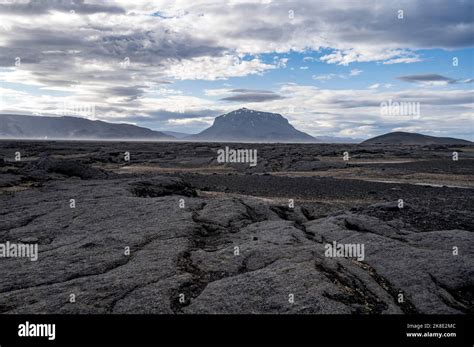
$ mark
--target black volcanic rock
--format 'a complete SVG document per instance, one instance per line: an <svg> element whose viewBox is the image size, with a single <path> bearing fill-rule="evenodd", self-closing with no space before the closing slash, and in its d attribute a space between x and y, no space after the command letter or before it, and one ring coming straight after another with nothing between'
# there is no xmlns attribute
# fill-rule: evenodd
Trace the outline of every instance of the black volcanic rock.
<svg viewBox="0 0 474 347"><path fill-rule="evenodd" d="M46 178L49 173L54 173L69 177L78 177L82 179L103 179L107 178L107 173L100 169L86 165L78 161L70 160L64 160L47 157L43 157L36 161L28 164L24 169L24 173L35 178Z"/></svg>
<svg viewBox="0 0 474 347"><path fill-rule="evenodd" d="M150 180L134 182L135 183L130 184L131 188L131 192L138 197L159 197L171 195L181 195L191 197L197 196L196 191L188 184L179 178L173 177L165 177L159 176Z"/></svg>
<svg viewBox="0 0 474 347"><path fill-rule="evenodd" d="M317 142L313 137L296 129L290 124L286 118L279 114L263 112L242 108L217 117L214 121L214 124L209 128L196 135L186 138L190 140L207 141L255 142Z"/></svg>
<svg viewBox="0 0 474 347"><path fill-rule="evenodd" d="M472 314L474 278L473 195L470 188L431 187L410 183L389 183L364 181L368 175L394 181L407 173L435 172L463 185L462 178L471 173L474 160L460 160L453 166L444 149L413 147L407 151L417 162L390 164L376 162L401 157L404 146L366 147L353 144L254 144L241 146L257 148L265 170L274 174L248 175L210 169L206 160L222 144L132 142L125 145L133 153L132 162L126 165L111 165L103 158L118 157L122 145L112 142L0 141L0 156L6 163L0 170L0 243L38 243L38 262L9 256L1 259L0 314L411 314ZM347 174L336 178L292 175L289 170L306 170L305 166L317 159L319 164L340 165L343 150L375 162L359 166L361 176L354 176L353 167L333 167ZM364 260L326 255L326 245L334 242L356 244L364 247ZM189 159L203 159L200 166L206 174L189 172ZM296 200L295 208L285 205L289 196ZM462 152L467 158L474 158L471 147ZM13 155L19 149L23 161L15 161ZM31 182L28 172L44 178ZM69 293L76 293L76 302L68 302ZM70 198L77 199L77 208L70 208ZM315 168L325 174L331 172L327 167ZM403 209L398 208L398 198L405 200ZM289 293L294 294L294 304L288 301ZM175 173L158 168L174 167ZM459 247L459 254L453 254L453 246Z"/></svg>
<svg viewBox="0 0 474 347"><path fill-rule="evenodd" d="M61 117L33 116L19 115L0 115L0 138L19 139L124 139L147 140L174 140L174 137L160 132L129 124L119 124L100 121L94 121L82 118L65 116Z"/></svg>
<svg viewBox="0 0 474 347"><path fill-rule="evenodd" d="M420 134L416 133L400 132L392 132L383 135L372 138L361 143L367 145L385 144L402 145L433 145L437 144L442 145L469 145L473 143L467 140L445 137L437 137Z"/></svg>

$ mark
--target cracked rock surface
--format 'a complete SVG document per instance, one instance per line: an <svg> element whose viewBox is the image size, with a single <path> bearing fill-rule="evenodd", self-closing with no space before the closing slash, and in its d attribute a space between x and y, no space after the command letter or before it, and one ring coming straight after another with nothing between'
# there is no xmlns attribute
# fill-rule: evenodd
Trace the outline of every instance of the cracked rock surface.
<svg viewBox="0 0 474 347"><path fill-rule="evenodd" d="M468 189L422 187L399 184L371 183L361 181L310 177L296 178L248 175L244 173L218 174L131 172L118 174L106 166L114 162L115 150L96 152L82 158L45 159L45 148L32 146L28 151L36 154L28 163L3 162L1 170L2 179L7 187L0 195L0 243L38 243L38 262L25 258L0 258L0 313L314 313L318 314L473 313L474 272L473 197ZM333 243L364 245L364 259L325 256L325 245ZM166 154L160 164L171 165L172 159ZM401 196L407 201L403 208L398 208L397 201ZM190 162L178 157L181 167L187 167ZM295 198L295 207L288 207L288 198ZM75 208L70 208L70 199L75 199ZM5 144L2 151L14 151ZM375 189L380 196L368 194ZM70 302L71 293L75 295L75 302Z"/></svg>

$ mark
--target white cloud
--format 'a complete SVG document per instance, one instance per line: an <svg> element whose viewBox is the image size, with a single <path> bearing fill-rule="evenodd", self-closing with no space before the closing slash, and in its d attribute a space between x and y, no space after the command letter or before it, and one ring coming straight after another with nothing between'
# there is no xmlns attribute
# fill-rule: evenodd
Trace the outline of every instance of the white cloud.
<svg viewBox="0 0 474 347"><path fill-rule="evenodd" d="M375 46L371 47L367 46L368 47L360 47L343 50L336 50L332 53L322 56L320 60L329 64L335 64L347 66L352 63L357 62L361 63L366 62L374 62L372 61L383 62L388 64L403 63L412 63L422 61L420 57L410 50L392 49L388 49L382 46Z"/></svg>
<svg viewBox="0 0 474 347"><path fill-rule="evenodd" d="M349 73L345 74L344 73L338 74L331 73L327 74L318 75L314 75L311 77L315 80L323 82L336 78L345 79L356 76L360 75L363 71L358 69L352 69Z"/></svg>
<svg viewBox="0 0 474 347"><path fill-rule="evenodd" d="M392 64L407 63L411 63L420 62L424 60L419 57L402 57L400 58L391 59L382 63L384 64L388 64L388 65Z"/></svg>
<svg viewBox="0 0 474 347"><path fill-rule="evenodd" d="M391 92L385 89L365 89L356 90L348 89L340 90L320 89L312 86L288 84L283 86L277 91L287 99L259 104L260 108L268 111L280 113L289 118L291 123L300 129L314 135L322 135L364 137L374 136L391 131L398 127L416 126L423 127L423 133L436 133L440 135L447 136L455 134L460 137L473 139L474 118L472 117L474 90L428 90L412 89L401 91ZM390 115L381 116L381 103L390 101L420 102L421 117Z"/></svg>
<svg viewBox="0 0 474 347"><path fill-rule="evenodd" d="M211 80L226 79L230 77L241 77L254 74L261 74L266 71L279 67L280 62L277 62L277 65L266 64L262 62L257 58L250 60L241 60L237 62L233 56L229 55L225 57L198 57L188 60L184 60L169 67L166 74L171 78L186 80L193 80L197 79L202 80Z"/></svg>
<svg viewBox="0 0 474 347"><path fill-rule="evenodd" d="M318 75L314 75L313 74L312 79L319 81L327 81L337 77L343 76L341 75L331 73L329 74Z"/></svg>
<svg viewBox="0 0 474 347"><path fill-rule="evenodd" d="M354 69L350 71L349 76L356 76L360 75L363 71L358 69Z"/></svg>

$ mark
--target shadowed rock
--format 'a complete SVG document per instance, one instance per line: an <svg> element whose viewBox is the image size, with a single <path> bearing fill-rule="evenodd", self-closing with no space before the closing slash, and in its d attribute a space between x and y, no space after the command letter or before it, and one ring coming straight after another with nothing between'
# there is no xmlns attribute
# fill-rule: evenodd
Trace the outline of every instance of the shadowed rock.
<svg viewBox="0 0 474 347"><path fill-rule="evenodd" d="M164 177L160 176L149 180L135 182L130 184L130 189L133 194L138 197L160 197L170 195L181 195L190 197L192 196L196 196L196 192L189 184L185 183L182 179L173 177Z"/></svg>
<svg viewBox="0 0 474 347"><path fill-rule="evenodd" d="M48 174L51 173L59 174L68 177L78 177L82 179L103 179L107 178L107 173L99 169L83 164L78 161L56 159L47 157L44 157L26 166L24 172L33 177L43 177Z"/></svg>

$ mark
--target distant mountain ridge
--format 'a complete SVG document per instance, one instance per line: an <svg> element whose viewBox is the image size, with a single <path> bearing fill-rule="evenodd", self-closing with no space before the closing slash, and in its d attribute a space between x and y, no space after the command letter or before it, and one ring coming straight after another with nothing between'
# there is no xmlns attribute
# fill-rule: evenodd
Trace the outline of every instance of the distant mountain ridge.
<svg viewBox="0 0 474 347"><path fill-rule="evenodd" d="M242 108L220 116L216 118L213 125L198 134L194 135L170 131L156 131L146 128L124 123L110 123L102 121L94 121L83 118L66 116L60 117L16 115L0 115L0 138L9 139L40 139L127 140L171 141L222 142L262 142L303 143L359 143L359 139L318 136L314 137L296 129L280 114L251 110ZM365 145L388 145L392 144L405 145L429 145L433 144L448 145L456 144L463 145L474 145L471 141L455 138L430 136L417 133L399 132L392 132L360 142Z"/></svg>
<svg viewBox="0 0 474 347"><path fill-rule="evenodd" d="M316 139L308 134L298 130L293 127L286 118L279 114L252 110L245 108L241 108L215 118L213 125L200 133L186 138L186 140L199 141L222 142L230 141L231 142L317 142Z"/></svg>
<svg viewBox="0 0 474 347"><path fill-rule="evenodd" d="M375 137L362 142L361 144L368 145L382 144L384 145L388 144L411 145L431 145L436 144L443 145L464 144L469 145L473 144L473 142L466 140L448 137L438 137L420 134L419 133L399 132L393 132Z"/></svg>
<svg viewBox="0 0 474 347"><path fill-rule="evenodd" d="M110 140L161 140L168 141L175 140L174 137L166 134L130 124L110 123L102 121L94 121L83 118L66 116L60 117L16 115L0 115L0 138L27 139L95 139L99 140L103 139Z"/></svg>

